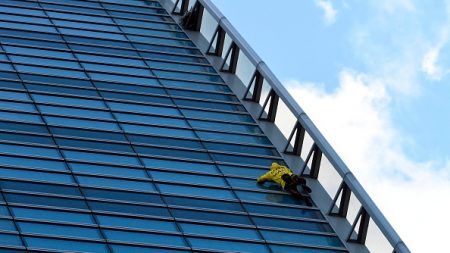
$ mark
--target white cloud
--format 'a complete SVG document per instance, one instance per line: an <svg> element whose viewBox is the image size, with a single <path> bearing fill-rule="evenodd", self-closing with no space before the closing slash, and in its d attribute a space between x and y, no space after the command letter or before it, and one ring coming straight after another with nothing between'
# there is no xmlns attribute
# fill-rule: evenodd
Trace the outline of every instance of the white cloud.
<svg viewBox="0 0 450 253"><path fill-rule="evenodd" d="M414 3L410 0L381 0L383 1L378 0L377 2L383 9L385 11L389 13L394 13L398 11L415 11L416 8L415 7Z"/></svg>
<svg viewBox="0 0 450 253"><path fill-rule="evenodd" d="M334 23L336 22L337 10L334 8L332 3L328 0L315 0L315 4L319 7L324 11L324 19L325 23L329 25Z"/></svg>
<svg viewBox="0 0 450 253"><path fill-rule="evenodd" d="M446 7L447 20L442 26L438 34L438 39L427 51L423 56L422 65L422 70L431 80L440 81L446 74L450 73L450 69L446 69L438 64L438 63L442 49L447 46L449 39L450 19L450 3L447 2Z"/></svg>
<svg viewBox="0 0 450 253"><path fill-rule="evenodd" d="M319 86L310 83L304 84L294 80L288 81L286 85L289 91L300 104L342 158L358 178L385 215L413 252L441 252L446 246L447 229L450 225L450 219L445 218L450 211L450 162L444 165L438 164L432 161L421 163L416 162L405 154L403 147L411 141L406 137L401 135L392 122L389 110L391 99L386 89L386 80L344 69L340 74L339 85L335 91L328 93Z"/></svg>

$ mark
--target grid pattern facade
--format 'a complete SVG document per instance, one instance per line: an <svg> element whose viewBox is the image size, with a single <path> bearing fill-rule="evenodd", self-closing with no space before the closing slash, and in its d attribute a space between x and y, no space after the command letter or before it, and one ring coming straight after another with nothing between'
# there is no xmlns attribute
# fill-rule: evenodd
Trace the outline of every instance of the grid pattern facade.
<svg viewBox="0 0 450 253"><path fill-rule="evenodd" d="M257 186L255 178L264 173L273 161L283 162L281 157L239 101L182 30L156 1L132 0L45 0L35 1L1 0L0 8L0 252L256 252L347 252L317 207L310 207L282 192L274 185Z"/></svg>

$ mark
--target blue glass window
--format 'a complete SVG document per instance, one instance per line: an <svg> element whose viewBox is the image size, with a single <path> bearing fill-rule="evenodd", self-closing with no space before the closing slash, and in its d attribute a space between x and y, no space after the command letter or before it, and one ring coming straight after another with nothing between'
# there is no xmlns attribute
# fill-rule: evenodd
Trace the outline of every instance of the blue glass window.
<svg viewBox="0 0 450 253"><path fill-rule="evenodd" d="M153 70L153 71L158 77L167 78L175 78L179 79L196 81L223 82L220 76L216 75L197 74L181 72L164 71L160 70Z"/></svg>
<svg viewBox="0 0 450 253"><path fill-rule="evenodd" d="M104 178L100 177L80 176L76 176L76 177L81 185L93 186L102 187L133 190L150 191L155 191L153 183L149 182L144 182L132 180L118 179Z"/></svg>
<svg viewBox="0 0 450 253"><path fill-rule="evenodd" d="M202 248L219 250L228 251L232 251L236 249L239 249L246 252L257 253L268 253L270 252L266 245L262 243L258 244L256 243L252 243L233 241L229 241L217 239L209 239L191 238L187 238L194 248Z"/></svg>
<svg viewBox="0 0 450 253"><path fill-rule="evenodd" d="M145 28L156 29L161 29L174 30L181 31L181 29L177 26L179 25L168 23L163 23L147 21L142 21L130 19L124 19L117 18L113 19L120 25L125 26L136 26Z"/></svg>
<svg viewBox="0 0 450 253"><path fill-rule="evenodd" d="M159 97L155 96L143 95L124 93L112 92L100 91L100 93L104 98L111 99L128 100L134 102L134 101L139 102L145 102L163 104L167 104L172 105L173 103L171 99L167 97Z"/></svg>
<svg viewBox="0 0 450 253"><path fill-rule="evenodd" d="M277 156L279 155L277 151L273 148L256 147L252 146L243 145L227 144L222 143L204 142L205 147L210 150L218 150L234 152L239 153L258 154L263 155Z"/></svg>
<svg viewBox="0 0 450 253"><path fill-rule="evenodd" d="M196 131L196 132L201 139L210 140L216 140L240 143L261 144L270 145L270 141L264 136L241 135L235 134L222 133L210 132L200 131Z"/></svg>
<svg viewBox="0 0 450 253"><path fill-rule="evenodd" d="M112 203L96 201L89 201L90 206L94 210L109 212L118 213L125 213L142 215L155 216L169 217L171 216L166 207L162 207L148 206L140 205L136 205L121 203L115 204L117 203Z"/></svg>
<svg viewBox="0 0 450 253"><path fill-rule="evenodd" d="M160 137L148 136L140 135L128 134L128 139L133 143L141 143L145 144L162 145L169 146L186 147L190 148L201 149L203 148L202 144L198 141L190 140L177 139L165 137Z"/></svg>
<svg viewBox="0 0 450 253"><path fill-rule="evenodd" d="M70 128L56 127L49 127L51 132L55 135L74 136L78 137L96 139L113 140L125 142L127 140L124 134L117 132L96 131L92 130L86 130Z"/></svg>
<svg viewBox="0 0 450 253"><path fill-rule="evenodd" d="M185 116L189 117L198 118L213 119L225 121L232 121L253 123L254 121L250 115L244 114L234 114L221 112L205 111L195 110L185 109L181 109L181 110Z"/></svg>
<svg viewBox="0 0 450 253"><path fill-rule="evenodd" d="M3 189L15 190L22 191L26 191L44 193L58 194L74 196L81 196L80 191L74 186L65 186L53 184L35 183L22 182L18 181L6 180L2 180L0 183Z"/></svg>
<svg viewBox="0 0 450 253"><path fill-rule="evenodd" d="M0 150L5 153L17 154L22 155L31 155L48 157L55 158L61 158L57 149L46 148L40 147L35 147L18 145L8 144L1 144L0 142Z"/></svg>
<svg viewBox="0 0 450 253"><path fill-rule="evenodd" d="M28 64L35 64L36 62L40 62L38 63L43 66L58 67L62 67L80 70L82 70L79 64L79 63L73 61L61 60L50 59L33 57L10 55L10 58L13 63Z"/></svg>
<svg viewBox="0 0 450 253"><path fill-rule="evenodd" d="M156 180L163 181L172 182L176 183L177 182L186 183L199 184L217 186L221 186L226 187L228 186L223 178L221 177L206 176L198 175L186 174L170 172L156 171L155 172L154 170L150 172L152 177Z"/></svg>
<svg viewBox="0 0 450 253"><path fill-rule="evenodd" d="M28 30L40 32L57 33L56 29L54 27L50 26L38 25L26 24L11 22L0 21L0 27L5 28L15 29Z"/></svg>
<svg viewBox="0 0 450 253"><path fill-rule="evenodd" d="M25 65L15 64L16 69L20 72L24 72L45 75L51 73L52 75L68 77L77 78L86 78L86 76L84 72L80 71L63 69L43 67Z"/></svg>
<svg viewBox="0 0 450 253"><path fill-rule="evenodd" d="M25 241L29 247L44 249L60 250L69 251L82 251L86 252L105 253L109 253L109 251L105 244L89 242L81 241L77 241L60 239L56 239L42 238L25 236L27 237L24 237Z"/></svg>
<svg viewBox="0 0 450 253"><path fill-rule="evenodd" d="M0 230L7 231L17 231L17 230L12 220L2 219L0 219Z"/></svg>
<svg viewBox="0 0 450 253"><path fill-rule="evenodd" d="M191 130L185 129L179 129L163 127L149 126L129 124L124 124L122 123L121 125L125 132L132 133L152 134L157 135L162 135L166 136L179 137L196 138L196 137L195 133Z"/></svg>
<svg viewBox="0 0 450 253"><path fill-rule="evenodd" d="M124 231L118 231L106 229L102 229L108 239L118 241L135 242L140 243L159 244L175 246L186 246L183 237L179 236L171 235L156 234L148 233L128 232Z"/></svg>
<svg viewBox="0 0 450 253"><path fill-rule="evenodd" d="M275 206L251 204L244 204L245 207L248 212L253 213L265 214L274 215L278 215L292 217L308 218L317 219L324 219L320 212L321 211L314 210L295 208L293 208L285 206Z"/></svg>
<svg viewBox="0 0 450 253"><path fill-rule="evenodd" d="M84 173L98 175L103 175L118 176L125 177L144 178L148 178L145 171L141 169L125 167L117 167L111 166L97 165L77 163L69 163L73 171L79 173Z"/></svg>
<svg viewBox="0 0 450 253"><path fill-rule="evenodd" d="M163 31L159 30L145 29L133 27L129 27L123 26L122 29L125 33L141 35L154 36L170 37L186 39L187 37L184 33L180 32L172 31Z"/></svg>
<svg viewBox="0 0 450 253"><path fill-rule="evenodd" d="M184 210L180 209L172 208L172 212L175 218L187 219L192 220L200 220L217 222L226 223L234 223L239 224L252 225L252 223L247 216L243 215L229 214L209 212L202 211Z"/></svg>
<svg viewBox="0 0 450 253"><path fill-rule="evenodd" d="M17 235L0 233L0 244L2 245L19 246L23 246L22 242L19 236Z"/></svg>
<svg viewBox="0 0 450 253"><path fill-rule="evenodd" d="M217 165L224 174L233 175L238 175L256 178L262 175L267 172L267 169L262 169L246 167L235 166L221 165Z"/></svg>
<svg viewBox="0 0 450 253"><path fill-rule="evenodd" d="M143 93L156 94L166 95L166 93L164 89L152 86L145 86L139 85L125 84L106 82L96 82L98 81L94 82L96 87L100 89L110 90L123 91L127 92L127 91Z"/></svg>
<svg viewBox="0 0 450 253"><path fill-rule="evenodd" d="M269 167L272 163L273 162L278 160L271 158L252 157L246 156L231 155L221 154L212 154L213 158L217 161L232 163L246 164L251 165L261 166L265 166Z"/></svg>
<svg viewBox="0 0 450 253"><path fill-rule="evenodd" d="M113 118L110 112L106 111L94 110L87 110L75 108L64 107L50 106L42 105L38 105L38 108L42 113L47 114L52 114L67 115L79 117L94 118L100 119L113 120Z"/></svg>
<svg viewBox="0 0 450 253"><path fill-rule="evenodd" d="M51 137L45 136L40 136L24 134L14 133L6 133L0 132L0 140L6 140L16 142L28 143L45 144L50 145L54 144L54 143Z"/></svg>
<svg viewBox="0 0 450 253"><path fill-rule="evenodd" d="M30 101L30 99L27 94L28 93L16 92L10 91L6 91L0 90L0 98L5 99L10 99L19 100Z"/></svg>
<svg viewBox="0 0 450 253"><path fill-rule="evenodd" d="M157 61L147 61L148 64L153 68L159 68L163 69L188 71L205 72L214 73L215 75L216 71L213 68L209 66L199 65L191 65L183 63L176 63Z"/></svg>
<svg viewBox="0 0 450 253"><path fill-rule="evenodd" d="M46 50L33 48L26 47L22 47L5 45L6 46L3 46L6 52L14 54L21 54L41 56L71 60L75 60L75 59L72 54L72 53L60 51L56 51L47 49Z"/></svg>
<svg viewBox="0 0 450 253"><path fill-rule="evenodd" d="M183 62L192 63L208 63L208 62L205 58L201 57L189 56L177 55L160 53L144 52L140 52L140 54L144 57L155 60L167 60Z"/></svg>
<svg viewBox="0 0 450 253"><path fill-rule="evenodd" d="M182 90L168 89L167 91L170 95L175 96L190 97L194 98L207 99L212 99L216 100L229 101L238 102L238 99L233 95L224 94L208 92L192 91Z"/></svg>
<svg viewBox="0 0 450 253"><path fill-rule="evenodd" d="M77 53L76 56L82 61L90 61L100 63L104 63L121 65L125 65L141 67L146 67L145 63L141 60L140 59L136 59L120 57L104 56L87 54Z"/></svg>
<svg viewBox="0 0 450 253"><path fill-rule="evenodd" d="M90 72L89 74L92 79L94 80L105 81L118 82L134 84L142 85L155 86L159 86L158 82L155 79L149 78L152 77L150 71L147 75L147 77L139 77L135 76L119 75L102 73L98 73Z"/></svg>
<svg viewBox="0 0 450 253"><path fill-rule="evenodd" d="M230 201L205 199L188 197L164 196L164 199L167 204L175 206L181 206L192 207L212 209L221 210L227 210L232 211L245 212L244 211L240 203L236 201Z"/></svg>
<svg viewBox="0 0 450 253"><path fill-rule="evenodd" d="M265 227L282 228L298 230L317 231L327 232L331 232L332 231L330 226L326 223L318 223L302 221L284 219L266 218L253 216L253 220L257 226Z"/></svg>
<svg viewBox="0 0 450 253"><path fill-rule="evenodd" d="M200 108L213 109L221 110L236 111L245 111L244 107L241 105L230 104L222 103L209 102L192 100L182 99L174 99L175 103L180 106L196 107Z"/></svg>
<svg viewBox="0 0 450 253"><path fill-rule="evenodd" d="M82 238L97 239L101 239L101 235L97 229L87 228L77 226L77 227L72 226L54 225L37 223L25 222L16 222L22 232L27 233L31 233L51 235L66 236Z"/></svg>
<svg viewBox="0 0 450 253"><path fill-rule="evenodd" d="M120 111L125 110L123 111L138 112L152 114L157 114L168 115L179 116L180 112L175 108L167 107L163 107L146 105L134 104L125 103L113 102L107 102L108 105L114 110Z"/></svg>
<svg viewBox="0 0 450 253"><path fill-rule="evenodd" d="M62 85L67 85L85 87L93 87L91 83L89 81L82 79L78 79L64 78L49 76L34 75L28 74L22 74L21 72L20 77L25 81L29 81L41 83L46 83L55 84L59 86Z"/></svg>
<svg viewBox="0 0 450 253"><path fill-rule="evenodd" d="M65 13L60 12L48 11L47 10L47 15L52 18L68 19L71 20L79 21L96 22L100 23L113 24L113 22L110 18L95 16L86 15L63 12ZM87 8L83 8L84 11ZM42 15L40 16L44 16L46 15Z"/></svg>
<svg viewBox="0 0 450 253"><path fill-rule="evenodd" d="M9 89L14 89L25 90L22 84L19 82L12 81L0 80L0 87L1 87Z"/></svg>
<svg viewBox="0 0 450 253"><path fill-rule="evenodd" d="M38 115L33 114L17 113L0 111L0 119L3 120L21 121L23 122L42 123L42 120L40 116Z"/></svg>
<svg viewBox="0 0 450 253"><path fill-rule="evenodd" d="M52 85L31 84L25 83L27 84L25 84L28 89L32 91L38 91L54 93L60 93L72 95L70 94L87 97L85 96L95 97L99 97L99 95L96 90L87 89L83 89L64 87Z"/></svg>
<svg viewBox="0 0 450 253"><path fill-rule="evenodd" d="M143 68L129 67L119 66L107 65L88 63L82 63L82 65L86 70L90 71L109 72L117 74L133 75L148 76L152 76L151 71L150 73L149 69Z"/></svg>
<svg viewBox="0 0 450 253"><path fill-rule="evenodd" d="M126 165L128 164L131 165L139 166L140 164L137 158L133 156L114 155L110 154L106 154L94 153L78 151L74 151L62 150L63 154L65 155L67 159L72 159L76 160L87 161L107 163L121 164Z"/></svg>
<svg viewBox="0 0 450 253"><path fill-rule="evenodd" d="M183 223L179 222L180 227L185 233L212 236L230 237L233 238L253 240L260 240L261 238L258 233L255 229L237 228L220 226L204 225L200 224L188 223Z"/></svg>
<svg viewBox="0 0 450 253"><path fill-rule="evenodd" d="M158 183L157 185L161 192L174 194L194 196L200 196L213 198L228 199L235 199L235 197L231 191L229 190L208 188L192 186L179 185L167 184Z"/></svg>
<svg viewBox="0 0 450 253"><path fill-rule="evenodd" d="M55 138L56 143L60 146L63 147L71 147L87 149L95 149L109 151L115 151L132 153L134 152L130 145L126 144L122 144L112 143L92 141L79 140L71 139L59 138Z"/></svg>
<svg viewBox="0 0 450 253"><path fill-rule="evenodd" d="M166 248L153 247L147 246L149 247L139 246L134 246L122 245L110 244L112 249L116 252L123 252L144 253L187 253L191 252L188 247L186 250L164 249Z"/></svg>
<svg viewBox="0 0 450 253"><path fill-rule="evenodd" d="M107 130L116 131L120 130L119 126L116 123L99 121L87 120L75 119L59 117L49 116L44 116L45 119L48 124L53 125L65 126L70 127L74 127L89 128Z"/></svg>
<svg viewBox="0 0 450 253"><path fill-rule="evenodd" d="M26 158L22 157L17 157L2 155L0 155L0 164L5 165L19 166L23 167L40 168L51 170L60 171L68 171L64 163L62 162L43 159Z"/></svg>
<svg viewBox="0 0 450 253"><path fill-rule="evenodd" d="M6 192L5 197L9 203L19 203L27 205L36 205L45 206L62 207L82 209L88 209L84 201L76 199L70 199L54 197L45 196L45 197L30 195L7 193Z"/></svg>
<svg viewBox="0 0 450 253"><path fill-rule="evenodd" d="M45 126L39 125L30 124L20 123L8 122L0 121L0 129L12 130L14 131L29 132L44 133L48 133L48 132Z"/></svg>
<svg viewBox="0 0 450 253"><path fill-rule="evenodd" d="M196 128L214 130L218 130L235 132L250 133L261 134L259 133L263 133L257 125L235 124L223 122L213 122L209 121L193 120L188 120L192 127Z"/></svg>
<svg viewBox="0 0 450 253"><path fill-rule="evenodd" d="M131 192L125 191L112 190L89 188L84 187L83 192L86 197L100 199L106 199L123 201L132 202L140 202L145 204L149 203L158 204L163 204L161 198L158 194L146 193ZM151 185L153 190L152 182L147 184ZM130 189L134 189L131 186Z"/></svg>
<svg viewBox="0 0 450 253"><path fill-rule="evenodd" d="M204 152L191 151L168 148L156 147L152 147L134 145L135 151L141 154L159 156L175 157L191 159L206 160L211 160L209 154Z"/></svg>
<svg viewBox="0 0 450 253"><path fill-rule="evenodd" d="M18 207L11 207L12 213L13 211L14 216L22 218L27 218L50 221L56 221L77 223L86 224L95 224L93 219L91 215L87 213L72 212L66 211L49 210L43 209L32 208Z"/></svg>
<svg viewBox="0 0 450 253"><path fill-rule="evenodd" d="M212 164L200 163L189 162L173 160L169 160L152 158L144 158L142 159L146 167L153 168L162 168L180 170L191 171L195 171L218 174L218 172L217 168Z"/></svg>
<svg viewBox="0 0 450 253"><path fill-rule="evenodd" d="M68 27L73 28L84 29L89 28L87 29L93 30L109 32L115 32L119 33L120 31L116 26L108 25L103 25L90 23L86 23L78 21L79 22L68 21L53 19L53 23L57 26L62 27Z"/></svg>
<svg viewBox="0 0 450 253"><path fill-rule="evenodd" d="M101 225L122 228L124 227L129 228L148 230L168 231L171 232L178 232L176 225L173 221L157 220L137 218L129 218L116 216L96 215L97 219Z"/></svg>
<svg viewBox="0 0 450 253"><path fill-rule="evenodd" d="M269 241L274 241L292 243L296 243L314 245L326 246L343 247L342 243L340 241L337 237L331 236L325 236L309 234L305 234L286 232L276 231L264 230L260 230L264 238Z"/></svg>
<svg viewBox="0 0 450 253"><path fill-rule="evenodd" d="M1 13L0 15L0 19L9 21L20 22L24 22L38 24L51 25L50 21L46 18L41 18L33 17L18 15L12 15Z"/></svg>
<svg viewBox="0 0 450 253"><path fill-rule="evenodd" d="M71 175L67 174L53 173L43 172L28 170L11 169L5 168L1 168L0 166L0 176L2 177L22 179L29 180L34 180L54 182L67 183L74 183L74 182Z"/></svg>
<svg viewBox="0 0 450 253"><path fill-rule="evenodd" d="M46 103L53 103L65 105L73 105L87 107L91 107L98 108L107 109L103 101L99 100L87 99L67 97L55 96L46 95L32 94L33 99L37 102Z"/></svg>
<svg viewBox="0 0 450 253"><path fill-rule="evenodd" d="M36 110L33 104L28 103L16 102L12 102L1 100L0 101L0 109L8 109L24 111L32 112Z"/></svg>
<svg viewBox="0 0 450 253"><path fill-rule="evenodd" d="M173 126L180 127L189 127L189 126L186 121L187 120L177 118L161 117L155 116L141 115L126 113L114 113L114 114L119 121L132 122L141 123L145 123L163 125Z"/></svg>

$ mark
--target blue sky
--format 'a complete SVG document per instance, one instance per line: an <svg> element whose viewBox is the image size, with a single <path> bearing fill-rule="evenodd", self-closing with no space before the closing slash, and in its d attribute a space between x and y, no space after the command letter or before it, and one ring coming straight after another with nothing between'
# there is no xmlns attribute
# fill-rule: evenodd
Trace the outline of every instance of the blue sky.
<svg viewBox="0 0 450 253"><path fill-rule="evenodd" d="M450 222L439 220L439 213L447 215L450 209L450 120L450 1L390 0L334 0L313 0L309 1L287 0L277 2L265 0L213 0L213 1L285 85L354 172L400 234L414 252L436 252L445 248L445 238L425 232L450 226ZM434 214L431 218L429 212Z"/></svg>

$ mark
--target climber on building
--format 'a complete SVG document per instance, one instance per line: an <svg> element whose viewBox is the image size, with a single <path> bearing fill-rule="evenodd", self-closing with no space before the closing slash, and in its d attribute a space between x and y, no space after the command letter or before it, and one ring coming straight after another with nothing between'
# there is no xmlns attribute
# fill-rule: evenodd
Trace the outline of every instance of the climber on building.
<svg viewBox="0 0 450 253"><path fill-rule="evenodd" d="M276 183L284 190L290 193L295 197L305 201L308 206L311 206L311 203L309 199L309 194L311 190L306 184L306 180L303 178L296 175L287 167L274 162L271 166L270 170L266 173L257 179L257 183L262 184L267 181L272 181ZM299 184L301 191L298 190L297 187Z"/></svg>

